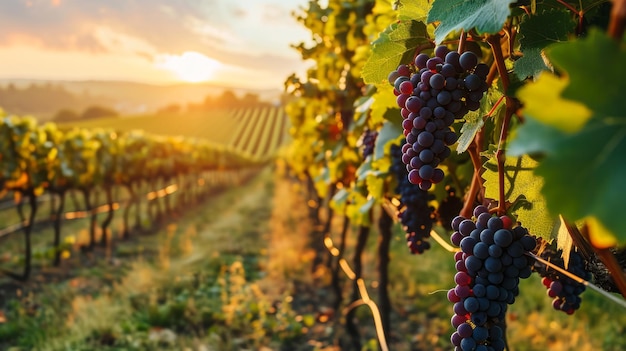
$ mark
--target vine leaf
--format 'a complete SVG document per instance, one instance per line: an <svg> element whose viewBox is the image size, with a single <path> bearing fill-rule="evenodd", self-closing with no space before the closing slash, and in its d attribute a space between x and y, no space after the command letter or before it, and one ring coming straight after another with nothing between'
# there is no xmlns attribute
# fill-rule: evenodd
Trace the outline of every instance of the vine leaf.
<svg viewBox="0 0 626 351"><path fill-rule="evenodd" d="M412 20L391 24L385 31L381 33L379 38L372 43L372 53L362 69L362 77L367 84L373 84L378 85L389 84L387 80L389 73L396 69L402 63L410 63L413 59L414 54L417 47L428 42L428 35L425 23Z"/></svg>
<svg viewBox="0 0 626 351"><path fill-rule="evenodd" d="M510 14L510 4L515 0L436 0L433 4L427 19L429 23L439 21L440 23L435 32L435 40L439 45L451 32L459 30L469 30L475 27L478 32L487 33L495 33L499 32Z"/></svg>
<svg viewBox="0 0 626 351"><path fill-rule="evenodd" d="M531 116L541 116L541 122L566 132L574 132L580 129L589 120L592 112L583 104L577 101L565 99L561 98L562 93L568 84L567 80L561 79L550 73L546 72L540 76L536 83L529 83L518 91L518 96L524 103L524 114Z"/></svg>
<svg viewBox="0 0 626 351"><path fill-rule="evenodd" d="M513 203L512 212L522 224L526 228L533 234L548 240L552 238L556 221L554 217L550 216L545 206L545 201L540 191L543 184L543 179L532 173L538 162L528 156L514 157L510 156L506 158L505 167L505 194L507 199ZM490 198L497 199L499 195L499 183L496 157L492 157L485 165L485 171L482 176L485 181L484 185L486 190L485 197Z"/></svg>
<svg viewBox="0 0 626 351"><path fill-rule="evenodd" d="M413 1L409 0L407 1L397 1L398 13L398 17L402 20L407 20L411 19L416 20L421 22L425 21L427 16L430 5L426 2L420 1Z"/></svg>
<svg viewBox="0 0 626 351"><path fill-rule="evenodd" d="M383 125L376 139L375 147L374 152L374 160L378 161L384 158L389 159L384 155L388 155L390 148L392 144L398 141L400 136L403 136L402 131L402 127L397 124L390 121L386 121Z"/></svg>
<svg viewBox="0 0 626 351"><path fill-rule="evenodd" d="M502 92L496 89L489 89L487 95L482 99L480 108L477 112L469 111L464 117L464 122L460 131L460 135L456 149L458 154L465 152L472 142L477 134L485 124L483 116L497 116L504 113L504 109L505 105L501 103L497 106L495 106L503 95Z"/></svg>
<svg viewBox="0 0 626 351"><path fill-rule="evenodd" d="M520 49L524 55L514 63L514 71L518 78L522 80L528 77L535 76L547 68L541 55L541 51L547 46L556 42L564 41L568 39L568 35L574 31L576 25L567 11L563 10L555 10L545 13L528 17L520 24Z"/></svg>
<svg viewBox="0 0 626 351"><path fill-rule="evenodd" d="M462 153L466 151L473 141L475 136L480 130L483 127L484 123L480 113L473 111L469 111L465 116L465 121L460 131L460 136L458 140L457 149L456 147L457 153Z"/></svg>
<svg viewBox="0 0 626 351"><path fill-rule="evenodd" d="M547 53L550 60L556 68L565 71L569 75L570 83L563 92L563 98L582 102L597 113L606 116L623 116L626 110L625 105L624 92L626 72L626 49L599 31L593 29L586 39L568 42L550 47ZM607 73L600 75L596 67L602 67L602 71Z"/></svg>
<svg viewBox="0 0 626 351"><path fill-rule="evenodd" d="M626 223L623 219L623 197L626 192L626 164L623 157L626 153L626 100L622 95L626 88L626 68L623 64L626 60L626 49L599 32L592 31L586 39L557 44L546 49L546 54L557 69L567 74L566 78L558 79L553 75L544 73L539 77L538 84L533 84L522 90L519 96L526 107L527 122L519 130L509 149L509 153L521 154L526 153L540 154L544 156L535 172L545 180L542 189L550 214L561 214L570 221L586 219L596 228L597 238L591 238L607 245L617 242L621 244L626 243ZM543 95L543 103L547 105L569 104L573 101L583 105L588 112L587 121L582 126L580 111L575 108L559 113L552 108L533 108L532 96L540 96L539 89L546 93L550 87L561 94ZM611 74L600 75L588 67L600 67ZM572 115L574 124L583 128L563 128L572 122Z"/></svg>

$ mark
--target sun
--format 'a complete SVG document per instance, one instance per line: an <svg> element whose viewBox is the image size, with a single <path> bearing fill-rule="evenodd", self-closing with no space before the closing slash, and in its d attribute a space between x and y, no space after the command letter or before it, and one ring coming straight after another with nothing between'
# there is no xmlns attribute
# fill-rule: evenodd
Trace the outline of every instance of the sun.
<svg viewBox="0 0 626 351"><path fill-rule="evenodd" d="M218 61L210 58L200 53L192 51L187 51L180 55L171 55L167 54L158 56L156 62L157 67L168 70L177 76L177 78L185 82L194 83L204 82L209 80L215 76L216 71L220 69L223 65Z"/></svg>

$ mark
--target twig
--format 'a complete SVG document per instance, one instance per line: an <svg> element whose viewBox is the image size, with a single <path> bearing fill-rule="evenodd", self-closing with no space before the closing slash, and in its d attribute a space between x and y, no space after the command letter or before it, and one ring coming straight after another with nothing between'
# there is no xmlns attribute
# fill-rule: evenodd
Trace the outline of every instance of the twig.
<svg viewBox="0 0 626 351"><path fill-rule="evenodd" d="M476 141L476 136L474 140L467 150L473 163L474 171L473 177L469 192L467 193L464 205L460 212L460 215L466 218L471 218L473 209L476 196L479 192L482 186L482 182L481 173L482 165L480 161L479 146Z"/></svg>
<svg viewBox="0 0 626 351"><path fill-rule="evenodd" d="M505 117L503 121L496 155L498 170L499 193L497 213L500 215L506 214L505 180L505 164L506 158L505 153L504 144L508 136L509 125L511 120L511 118L516 109L514 100L510 97L506 97L506 108Z"/></svg>
<svg viewBox="0 0 626 351"><path fill-rule="evenodd" d="M464 51L465 53L465 46L467 39L467 33L463 30L461 33L459 40L457 52L461 55Z"/></svg>
<svg viewBox="0 0 626 351"><path fill-rule="evenodd" d="M446 250L452 253L458 252L461 249L453 247L449 244L437 233L433 230L431 230L430 235L434 240L438 243Z"/></svg>
<svg viewBox="0 0 626 351"><path fill-rule="evenodd" d="M613 4L611 12L609 26L607 31L610 36L616 40L620 41L623 35L625 29L626 17L626 0L613 0Z"/></svg>
<svg viewBox="0 0 626 351"><path fill-rule="evenodd" d="M505 94L508 89L510 82L507 69L506 68L504 57L502 51L500 40L501 37L500 34L493 34L488 37L487 40L492 50L495 62L497 66L498 72L502 82L503 90Z"/></svg>
<svg viewBox="0 0 626 351"><path fill-rule="evenodd" d="M381 351L389 351L383 329L382 324L380 313L376 304L369 296L363 279L359 278L356 282L359 288L359 291L362 297L361 299L354 301L344 309L344 314L346 314L351 310L357 307L362 305L366 305L371 309L374 321L375 327L379 341Z"/></svg>
<svg viewBox="0 0 626 351"><path fill-rule="evenodd" d="M354 308L364 304L368 306L372 313L376 329L378 340L382 351L389 351L384 331L382 325L382 320L379 309L375 302L370 299L366 286L363 279L357 276L356 272L351 268L347 260L341 257L338 262L342 270L349 279L356 282L361 299L353 301L350 305L344 309L345 314ZM329 251L339 254L337 247L334 244L332 238L326 237L324 240L324 244Z"/></svg>

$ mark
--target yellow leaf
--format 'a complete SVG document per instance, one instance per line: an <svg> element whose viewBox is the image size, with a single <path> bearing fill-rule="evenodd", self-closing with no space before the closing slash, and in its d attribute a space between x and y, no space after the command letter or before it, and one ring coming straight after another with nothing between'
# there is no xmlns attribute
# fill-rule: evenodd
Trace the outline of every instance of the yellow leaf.
<svg viewBox="0 0 626 351"><path fill-rule="evenodd" d="M57 156L58 154L58 149L56 147L51 149L47 156L49 162L53 161Z"/></svg>
<svg viewBox="0 0 626 351"><path fill-rule="evenodd" d="M562 250L562 258L564 262L564 268L567 269L569 265L570 254L573 245L573 241L568 230L564 219L562 215L559 215L559 223L557 241L557 249Z"/></svg>
<svg viewBox="0 0 626 351"><path fill-rule="evenodd" d="M592 113L586 106L572 100L563 99L561 96L562 91L566 88L569 83L567 79L561 79L550 73L544 72L535 83L528 84L519 90L518 97L524 104L524 115L530 115L541 122L568 133L573 133L581 129L586 122L591 117Z"/></svg>
<svg viewBox="0 0 626 351"><path fill-rule="evenodd" d="M42 186L35 188L33 192L35 196L41 196L44 192L45 190L43 186Z"/></svg>
<svg viewBox="0 0 626 351"><path fill-rule="evenodd" d="M610 231L609 231L596 217L593 216L585 218L587 223L589 231L589 238L592 245L596 248L605 249L613 247L617 245L617 241L615 235Z"/></svg>

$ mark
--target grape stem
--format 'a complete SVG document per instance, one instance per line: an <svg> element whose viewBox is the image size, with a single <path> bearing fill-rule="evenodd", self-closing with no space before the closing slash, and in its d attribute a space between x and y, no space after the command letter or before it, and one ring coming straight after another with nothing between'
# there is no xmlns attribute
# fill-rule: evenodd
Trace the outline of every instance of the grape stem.
<svg viewBox="0 0 626 351"><path fill-rule="evenodd" d="M502 125L498 146L495 156L497 161L498 169L499 194L498 203L498 207L496 211L499 215L504 215L506 212L505 180L505 164L506 158L504 144L508 136L509 125L513 114L516 110L516 104L513 98L506 96L505 99L506 108L505 115Z"/></svg>
<svg viewBox="0 0 626 351"><path fill-rule="evenodd" d="M499 33L488 36L487 40L492 50L494 59L497 66L498 72L502 82L503 91L506 93L508 89L510 83L508 74L505 63L504 57L501 46L500 39L501 37Z"/></svg>
<svg viewBox="0 0 626 351"><path fill-rule="evenodd" d="M478 142L478 137L480 133L475 136L474 140L467 150L469 154L473 164L474 169L472 181L469 191L466 195L465 202L463 207L460 212L460 215L466 218L470 218L472 214L476 197L482 187L482 182L481 173L482 165L480 161L480 155L479 153L480 145Z"/></svg>
<svg viewBox="0 0 626 351"><path fill-rule="evenodd" d="M510 120L516 109L516 104L513 98L506 96L507 91L510 83L507 69L504 61L504 57L500 41L501 36L499 34L490 35L487 40L492 50L495 62L502 84L503 90L505 93L506 112L501 131L496 156L498 167L499 193L497 213L500 215L506 214L506 203L504 181L505 175L504 173L505 159L504 143L507 139Z"/></svg>
<svg viewBox="0 0 626 351"><path fill-rule="evenodd" d="M459 40L457 52L461 55L464 51L465 53L465 46L467 39L467 33L464 31L462 31Z"/></svg>
<svg viewBox="0 0 626 351"><path fill-rule="evenodd" d="M613 4L611 12L609 25L608 30L608 34L613 38L619 41L622 37L625 29L626 21L626 0L613 0Z"/></svg>
<svg viewBox="0 0 626 351"><path fill-rule="evenodd" d="M604 297L616 303L622 307L626 309L626 300L618 298L618 297L604 290L590 282L582 278L577 276L570 272L558 266L551 263L532 253L529 252L525 254L531 257L544 265L557 271L571 279L599 293Z"/></svg>

